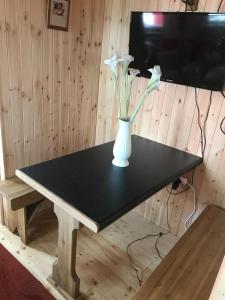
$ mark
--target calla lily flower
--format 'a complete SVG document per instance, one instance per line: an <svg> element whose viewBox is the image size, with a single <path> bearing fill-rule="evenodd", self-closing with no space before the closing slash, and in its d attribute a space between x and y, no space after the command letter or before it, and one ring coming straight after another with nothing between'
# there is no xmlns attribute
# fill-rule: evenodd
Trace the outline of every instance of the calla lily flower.
<svg viewBox="0 0 225 300"><path fill-rule="evenodd" d="M128 68L131 62L134 61L134 57L130 55L123 55L121 58L120 62L121 62L123 72L124 76L128 76L127 75Z"/></svg>
<svg viewBox="0 0 225 300"><path fill-rule="evenodd" d="M122 60L121 57L117 56L117 54L114 54L111 58L104 61L105 64L108 65L115 74L117 73L118 64L121 63Z"/></svg>
<svg viewBox="0 0 225 300"><path fill-rule="evenodd" d="M161 71L160 66L153 66L155 67L147 70L152 74L150 81L149 80L144 92L140 97L134 109L133 113L129 117L129 107L131 99L131 92L132 84L134 79L140 72L140 71L129 67L130 63L134 61L134 57L130 55L119 56L115 53L111 58L104 61L104 63L110 67L114 74L115 85L116 89L118 105L118 118L132 122L135 120L137 114L140 110L145 100L149 95L153 91L159 88L160 84L160 79L162 74ZM121 84L122 79L125 85ZM121 91L122 88L125 91Z"/></svg>
<svg viewBox="0 0 225 300"><path fill-rule="evenodd" d="M129 65L133 60L134 62L134 57L130 55L125 55L121 57L121 62L128 66L129 66Z"/></svg>
<svg viewBox="0 0 225 300"><path fill-rule="evenodd" d="M161 76L162 75L160 66L153 66L155 67L147 70L151 73L152 73L151 79L150 80L150 84L154 83L155 82L160 80Z"/></svg>

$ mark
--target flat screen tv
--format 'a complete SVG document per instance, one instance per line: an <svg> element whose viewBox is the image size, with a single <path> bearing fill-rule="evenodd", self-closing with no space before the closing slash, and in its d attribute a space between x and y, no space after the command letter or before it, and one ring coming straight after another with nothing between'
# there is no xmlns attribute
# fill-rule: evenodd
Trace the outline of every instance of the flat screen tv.
<svg viewBox="0 0 225 300"><path fill-rule="evenodd" d="M132 12L131 17L130 31L129 52L134 58L134 62L132 62L131 67L141 70L141 76L149 78L152 75L147 70L155 65L160 65L162 72L162 76L161 80L174 83L212 90L220 91L224 90L225 80L225 14L198 13L158 12L151 13L141 12Z"/></svg>

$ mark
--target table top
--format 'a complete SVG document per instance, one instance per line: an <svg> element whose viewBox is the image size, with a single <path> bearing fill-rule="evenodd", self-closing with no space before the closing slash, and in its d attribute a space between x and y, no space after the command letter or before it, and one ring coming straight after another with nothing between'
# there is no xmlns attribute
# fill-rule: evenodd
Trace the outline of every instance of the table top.
<svg viewBox="0 0 225 300"><path fill-rule="evenodd" d="M130 164L127 168L120 168L112 165L113 156L112 151L114 142L110 142L68 155L27 167L16 171L16 175L57 205L75 217L81 222L94 231L98 232L154 194L184 174L202 163L202 158L150 140L134 135L132 137L132 154L129 160Z"/></svg>

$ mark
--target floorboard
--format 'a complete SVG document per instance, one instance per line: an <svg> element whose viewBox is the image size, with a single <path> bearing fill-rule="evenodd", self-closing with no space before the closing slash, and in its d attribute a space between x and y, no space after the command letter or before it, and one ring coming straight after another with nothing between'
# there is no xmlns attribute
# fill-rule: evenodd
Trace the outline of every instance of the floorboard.
<svg viewBox="0 0 225 300"><path fill-rule="evenodd" d="M86 228L81 229L78 236L77 261L77 272L81 280L81 291L82 299L101 300L101 299L114 300L132 299L139 286L135 273L131 267L126 252L127 244L133 240L144 236L149 233L155 233L161 231L161 228L145 221L135 213L131 212L107 228L101 233L97 235ZM0 225L0 241L35 277L39 279L46 288L59 300L66 299L49 283L48 278L51 273L52 266L57 256L57 221L53 213L49 211L33 219L30 225L29 234L31 241L28 246L24 246L16 235L9 232L6 227ZM150 238L143 241L139 242L132 247L131 253L138 268L139 274L144 281L160 262L154 247L154 238ZM176 242L177 238L170 234L160 241L159 246L161 255L165 255Z"/></svg>

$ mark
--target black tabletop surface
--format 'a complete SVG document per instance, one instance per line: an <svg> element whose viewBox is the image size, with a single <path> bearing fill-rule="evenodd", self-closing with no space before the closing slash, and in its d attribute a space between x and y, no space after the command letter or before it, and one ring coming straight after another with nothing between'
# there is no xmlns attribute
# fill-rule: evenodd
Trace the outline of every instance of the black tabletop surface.
<svg viewBox="0 0 225 300"><path fill-rule="evenodd" d="M133 135L132 138L132 153L129 167L121 168L112 165L113 153L112 155L113 142L108 143L81 151L45 162L21 169L21 171L61 198L66 202L80 211L98 224L100 230L107 226L124 214L154 194L186 172L193 169L198 165L202 163L202 158L193 155L159 143Z"/></svg>

